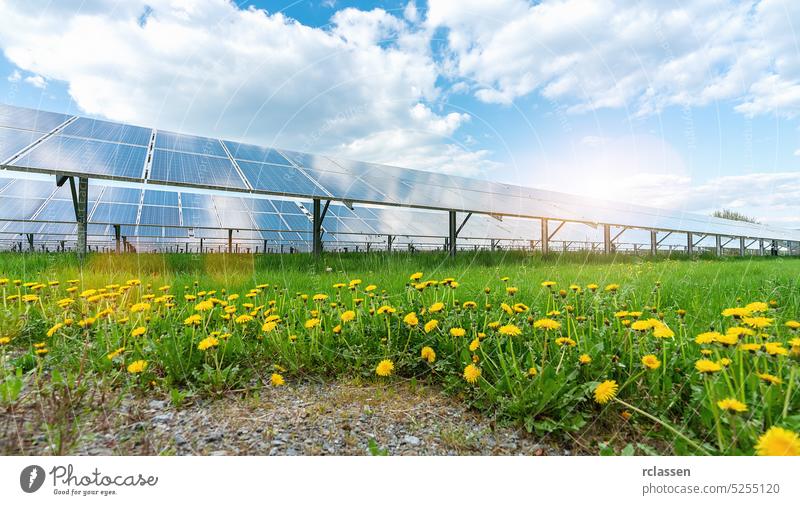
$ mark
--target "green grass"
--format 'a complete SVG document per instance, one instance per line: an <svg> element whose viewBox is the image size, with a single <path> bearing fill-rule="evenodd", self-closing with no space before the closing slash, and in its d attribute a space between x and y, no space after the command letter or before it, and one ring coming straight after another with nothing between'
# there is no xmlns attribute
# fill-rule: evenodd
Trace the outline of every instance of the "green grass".
<svg viewBox="0 0 800 505"><path fill-rule="evenodd" d="M594 433L601 441L617 438L620 423L625 424L624 442L670 454L753 454L758 438L773 425L799 431L797 357L789 342L796 336L784 323L800 317L800 260L793 258L646 258L577 254L542 256L515 252L461 254L455 260L436 253L328 254L317 260L307 255L222 255L160 254L90 255L82 264L68 254L0 254L0 278L6 278L0 333L11 341L1 348L3 408L11 409L24 399L13 393L18 384L34 385L38 395L25 400L53 406L54 416L45 428L53 441L68 439L69 431L58 423L75 423L77 414L54 399L81 397L69 388L101 385L117 395L216 395L258 383L269 384L272 373L280 372L286 382L352 376L388 381L410 378L427 381L503 422L514 423L539 434ZM765 315L773 321L756 335L743 337L742 342L782 342L787 355L752 354L717 344L697 345L696 334L743 324L720 314L723 309L757 301L774 302ZM247 313L245 294L258 284L270 284L252 298L254 321L238 324L222 318L223 305L201 314L200 326L185 326L184 319L197 312L196 301L185 301L184 296L215 289L217 300L237 292L235 317ZM633 332L614 314L622 310L643 312L639 319L659 319L675 333L673 338L656 338L651 331ZM125 283L134 278L142 282L114 298L94 301L77 297L82 290ZM150 299L151 309L132 313L129 308L166 284L175 299L172 309ZM705 376L694 370L702 348L710 351L709 360L731 359L723 370ZM454 278L459 287L432 286L420 291L409 285L409 275L420 270L426 279ZM619 387L617 397L602 405L592 399L596 385L614 379ZM35 291L41 300L25 303L15 296L32 292L12 280L60 284ZM748 411L737 416L721 410L715 402L730 397L746 403ZM561 328L547 332L531 325L556 308ZM394 362L393 377L376 378L375 366L384 358ZM474 359L482 375L473 385L464 379L463 371ZM502 336L489 322L519 326L521 336ZM205 337L222 334L218 345L202 352L197 346ZM640 361L648 353L662 361L658 370L647 370ZM127 373L126 366L139 359L149 362L143 374ZM271 313L282 318L273 330L264 332L261 325ZM528 310L506 315L500 304L523 303ZM111 310L87 328L79 328L76 321ZM424 346L433 347L437 360L432 364L419 358ZM783 381L771 387L755 374L769 372ZM363 283L354 291L332 285L362 278ZM412 329L402 317L413 310L420 324ZM341 312L354 309L356 320L342 324ZM64 311L54 302L69 296L76 300ZM439 300L446 307L435 315L425 311ZM48 329L68 318L74 321L46 336ZM131 337L130 331L139 325L148 328L142 337ZM421 327L433 318L440 324L428 334ZM374 314L384 304L397 310L391 315ZM66 293L69 279L77 279L78 293ZM470 347L479 332L487 335L473 352ZM451 337L450 328L465 328L465 337ZM557 345L557 337L569 337L577 345ZM111 361L106 354L122 346L126 350ZM36 357L36 343L43 343L49 353ZM545 279L557 283L553 292L540 286ZM619 292L603 292L604 285L620 284ZM320 318L320 326L307 330L306 321ZM314 303L312 295L328 294L326 302ZM601 286L596 294L585 289L590 282ZM580 365L579 355L590 355L592 363ZM583 287L580 295L568 289L571 283ZM371 297L363 289L371 283L377 286ZM477 309L462 308L465 301L475 301ZM518 289L513 297L505 292L510 285ZM54 452L69 451L60 441Z"/></svg>

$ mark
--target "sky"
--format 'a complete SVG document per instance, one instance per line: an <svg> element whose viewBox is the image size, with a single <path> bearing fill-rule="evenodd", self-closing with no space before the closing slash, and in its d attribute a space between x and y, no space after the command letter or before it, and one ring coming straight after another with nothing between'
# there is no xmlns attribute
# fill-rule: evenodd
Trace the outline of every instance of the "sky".
<svg viewBox="0 0 800 505"><path fill-rule="evenodd" d="M800 40L800 2L793 0L730 1L720 0L495 0L355 2L180 0L73 1L7 0L0 7L0 102L104 118L157 128L507 182L589 196L704 213L727 207L776 226L800 228Z"/></svg>

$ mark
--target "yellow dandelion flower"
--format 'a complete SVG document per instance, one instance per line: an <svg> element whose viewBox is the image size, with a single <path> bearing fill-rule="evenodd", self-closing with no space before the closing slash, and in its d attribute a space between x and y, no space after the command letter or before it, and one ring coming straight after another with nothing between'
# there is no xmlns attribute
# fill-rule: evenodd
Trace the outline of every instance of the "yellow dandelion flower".
<svg viewBox="0 0 800 505"><path fill-rule="evenodd" d="M404 316L403 321L406 325L411 326L417 326L419 322L419 320L415 312L410 312Z"/></svg>
<svg viewBox="0 0 800 505"><path fill-rule="evenodd" d="M587 354L583 354L579 356L579 363L582 365L587 365L591 363L592 361L592 357Z"/></svg>
<svg viewBox="0 0 800 505"><path fill-rule="evenodd" d="M436 354L434 350L428 346L424 346L421 351L421 358L428 361L428 363L434 363L436 358Z"/></svg>
<svg viewBox="0 0 800 505"><path fill-rule="evenodd" d="M701 359L695 362L695 366L696 370L701 373L710 373L719 372L722 368L720 364L707 359Z"/></svg>
<svg viewBox="0 0 800 505"><path fill-rule="evenodd" d="M379 307L377 311L377 314L381 315L382 314L392 314L396 312L396 309L388 305L384 305L380 307Z"/></svg>
<svg viewBox="0 0 800 505"><path fill-rule="evenodd" d="M137 337L145 334L147 330L147 328L143 326L141 326L134 328L131 332L131 336L133 337Z"/></svg>
<svg viewBox="0 0 800 505"><path fill-rule="evenodd" d="M52 337L58 330L64 326L63 323L59 322L52 326L47 332L47 337Z"/></svg>
<svg viewBox="0 0 800 505"><path fill-rule="evenodd" d="M471 384L475 384L478 380L481 375L481 371L478 367L473 364L468 364L465 368L463 372L463 376L466 381Z"/></svg>
<svg viewBox="0 0 800 505"><path fill-rule="evenodd" d="M538 329L551 330L556 330L561 328L561 323L552 319L547 318L543 318L538 320L534 322L534 328Z"/></svg>
<svg viewBox="0 0 800 505"><path fill-rule="evenodd" d="M594 399L599 404L604 404L616 397L618 390L618 383L614 380L607 380L597 385L594 391Z"/></svg>
<svg viewBox="0 0 800 505"><path fill-rule="evenodd" d="M219 345L219 340L213 336L209 336L200 341L197 347L199 350L204 351L210 348L215 347Z"/></svg>
<svg viewBox="0 0 800 505"><path fill-rule="evenodd" d="M127 366L127 371L132 374L138 374L144 372L148 365L148 362L144 360L138 360L131 363Z"/></svg>
<svg viewBox="0 0 800 505"><path fill-rule="evenodd" d="M316 318L310 318L312 319L308 319L303 326L307 329L312 329L320 325L320 319Z"/></svg>
<svg viewBox="0 0 800 505"><path fill-rule="evenodd" d="M778 377L774 375L767 373L757 373L758 377L765 382L772 385L778 385L782 384L782 380Z"/></svg>
<svg viewBox="0 0 800 505"><path fill-rule="evenodd" d="M111 361L113 360L125 351L125 347L121 347L117 349L108 354L107 355L107 359Z"/></svg>
<svg viewBox="0 0 800 505"><path fill-rule="evenodd" d="M501 326L498 330L500 334L508 336L518 336L522 333L521 329L516 326L512 324Z"/></svg>
<svg viewBox="0 0 800 505"><path fill-rule="evenodd" d="M379 376L386 377L391 375L394 369L394 363L390 360L384 359L377 365L376 370L376 374Z"/></svg>
<svg viewBox="0 0 800 505"><path fill-rule="evenodd" d="M428 312L433 313L439 312L443 310L445 305L441 302L436 302L429 307Z"/></svg>
<svg viewBox="0 0 800 505"><path fill-rule="evenodd" d="M456 328L451 328L449 332L451 336L456 337L461 337L465 336L466 332L466 330L465 329L458 327L454 327Z"/></svg>
<svg viewBox="0 0 800 505"><path fill-rule="evenodd" d="M694 342L701 345L706 344L710 344L716 342L719 337L723 337L721 333L714 331L706 332L698 334L695 339Z"/></svg>
<svg viewBox="0 0 800 505"><path fill-rule="evenodd" d="M355 319L356 315L355 311L350 310L346 310L348 311L343 312L340 316L341 321L345 323L349 322Z"/></svg>
<svg viewBox="0 0 800 505"><path fill-rule="evenodd" d="M279 386L283 386L285 383L284 379L282 375L277 373L272 373L274 374L271 374L270 382L272 386L278 387Z"/></svg>
<svg viewBox="0 0 800 505"><path fill-rule="evenodd" d="M726 398L717 402L717 406L722 410L729 411L735 413L740 413L744 412L748 410L746 404L734 398Z"/></svg>
<svg viewBox="0 0 800 505"><path fill-rule="evenodd" d="M760 436L755 448L758 456L800 456L800 438L798 434L784 428L773 426L767 432Z"/></svg>
<svg viewBox="0 0 800 505"><path fill-rule="evenodd" d="M480 345L480 339L476 337L469 345L469 349L471 352L475 352L478 348Z"/></svg>
<svg viewBox="0 0 800 505"><path fill-rule="evenodd" d="M429 321L424 325L424 329L426 333L430 333L438 327L438 320L433 319Z"/></svg>
<svg viewBox="0 0 800 505"><path fill-rule="evenodd" d="M572 339L567 337L560 337L556 339L555 338L555 343L559 346L575 347L576 346L576 342Z"/></svg>
<svg viewBox="0 0 800 505"><path fill-rule="evenodd" d="M193 314L185 319L184 321L184 325L189 326L196 326L200 324L201 324L202 320L201 316L197 314Z"/></svg>
<svg viewBox="0 0 800 505"><path fill-rule="evenodd" d="M653 354L649 354L642 357L641 361L644 366L649 369L652 370L658 369L661 365L661 361Z"/></svg>

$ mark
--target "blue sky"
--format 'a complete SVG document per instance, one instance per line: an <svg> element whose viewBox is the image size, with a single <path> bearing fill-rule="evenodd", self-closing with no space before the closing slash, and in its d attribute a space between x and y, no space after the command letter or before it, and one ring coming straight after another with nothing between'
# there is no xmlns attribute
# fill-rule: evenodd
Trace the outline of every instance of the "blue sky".
<svg viewBox="0 0 800 505"><path fill-rule="evenodd" d="M0 50L0 97L7 103L90 115L163 128L431 170L513 182L574 193L708 213L717 208L733 208L779 226L800 227L800 51L792 28L800 25L800 3L787 0L738 1L698 0L692 2L613 0L413 2L251 2L152 0L120 3L99 0L48 2L19 0L0 5Z"/></svg>

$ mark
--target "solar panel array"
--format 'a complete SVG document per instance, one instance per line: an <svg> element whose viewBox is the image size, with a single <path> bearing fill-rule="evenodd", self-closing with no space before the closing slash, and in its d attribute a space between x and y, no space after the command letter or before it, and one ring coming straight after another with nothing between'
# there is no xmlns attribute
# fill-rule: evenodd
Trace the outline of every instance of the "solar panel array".
<svg viewBox="0 0 800 505"><path fill-rule="evenodd" d="M599 223L650 229L800 241L800 232L720 219L681 211L668 211L512 185L377 164L343 160L324 156L150 129L124 124L21 108L0 104L0 164L9 170L86 175L95 178L180 187L209 189L286 197L316 198L398 207L408 207L534 218L548 218L585 223ZM136 223L131 223L134 202L102 202L92 215L122 220L121 224L141 226L147 224L171 226L224 227L271 229L286 225L293 231L305 231L306 227L291 228L292 224L300 225L300 221L269 208L247 209L237 205L231 202L216 206L216 221L208 204L157 205L144 202L138 210ZM370 209L371 216L358 215L358 207L351 223L337 215L331 226L360 233L377 232L369 222L391 217ZM406 235L416 226L407 212L401 221L402 230L391 229L393 233ZM31 202L15 211L24 214L36 204ZM57 203L40 216L55 215Z"/></svg>

